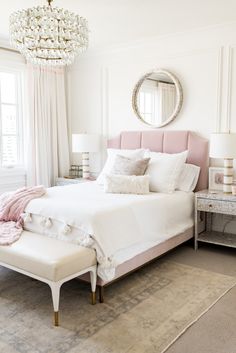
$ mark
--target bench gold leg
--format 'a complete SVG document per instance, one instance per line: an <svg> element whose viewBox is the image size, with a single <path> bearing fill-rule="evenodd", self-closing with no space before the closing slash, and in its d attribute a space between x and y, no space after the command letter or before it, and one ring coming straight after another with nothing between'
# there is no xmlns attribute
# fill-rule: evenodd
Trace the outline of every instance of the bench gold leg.
<svg viewBox="0 0 236 353"><path fill-rule="evenodd" d="M59 326L59 312L54 312L54 326Z"/></svg>
<svg viewBox="0 0 236 353"><path fill-rule="evenodd" d="M91 292L91 301L92 305L95 305L96 303L96 292Z"/></svg>

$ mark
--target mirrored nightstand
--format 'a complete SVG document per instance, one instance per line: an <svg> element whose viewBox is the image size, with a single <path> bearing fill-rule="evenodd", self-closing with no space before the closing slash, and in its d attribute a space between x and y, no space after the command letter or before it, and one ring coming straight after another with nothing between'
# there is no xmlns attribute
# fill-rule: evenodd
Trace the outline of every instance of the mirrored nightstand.
<svg viewBox="0 0 236 353"><path fill-rule="evenodd" d="M198 242L202 242L215 244L229 247L236 248L236 234L231 234L223 231L221 232L212 230L212 214L222 214L232 216L236 216L236 196L230 194L226 194L222 192L215 192L207 190L203 190L195 193L195 250L199 249L198 248ZM205 228L200 230L199 221L201 212L205 213Z"/></svg>

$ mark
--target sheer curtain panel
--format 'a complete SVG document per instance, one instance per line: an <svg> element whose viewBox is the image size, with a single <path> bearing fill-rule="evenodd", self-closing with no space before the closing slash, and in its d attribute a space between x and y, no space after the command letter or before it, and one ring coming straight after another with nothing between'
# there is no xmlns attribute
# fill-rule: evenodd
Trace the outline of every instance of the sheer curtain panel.
<svg viewBox="0 0 236 353"><path fill-rule="evenodd" d="M35 185L42 184L47 187L54 185L56 177L68 174L69 166L69 149L66 104L65 73L63 68L44 67L28 65L29 101L28 138L29 143L28 147L27 170L27 175L28 185Z"/></svg>

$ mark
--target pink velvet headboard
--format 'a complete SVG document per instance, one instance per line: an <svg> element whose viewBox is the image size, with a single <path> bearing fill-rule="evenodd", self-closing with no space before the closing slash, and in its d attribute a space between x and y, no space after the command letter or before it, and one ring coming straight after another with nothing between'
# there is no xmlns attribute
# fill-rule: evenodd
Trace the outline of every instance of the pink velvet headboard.
<svg viewBox="0 0 236 353"><path fill-rule="evenodd" d="M150 131L124 131L119 136L108 141L108 148L129 149L146 148L152 151L168 153L176 153L188 150L189 152L187 162L199 166L201 169L199 179L195 191L206 189L208 185L208 165L209 161L208 140L205 139L190 131L159 131L154 130Z"/></svg>

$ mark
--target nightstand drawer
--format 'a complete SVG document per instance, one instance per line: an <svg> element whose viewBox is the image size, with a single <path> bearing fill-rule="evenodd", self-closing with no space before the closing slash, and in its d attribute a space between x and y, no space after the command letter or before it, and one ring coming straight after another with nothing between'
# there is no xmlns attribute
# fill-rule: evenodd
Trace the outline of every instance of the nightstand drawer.
<svg viewBox="0 0 236 353"><path fill-rule="evenodd" d="M230 202L218 200L203 199L199 198L197 200L197 209L200 211L211 212L225 214L232 215L236 215L236 202Z"/></svg>

